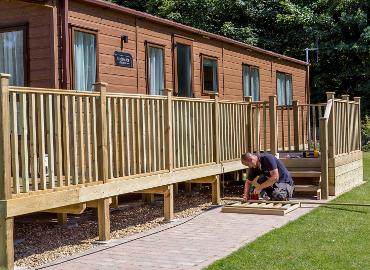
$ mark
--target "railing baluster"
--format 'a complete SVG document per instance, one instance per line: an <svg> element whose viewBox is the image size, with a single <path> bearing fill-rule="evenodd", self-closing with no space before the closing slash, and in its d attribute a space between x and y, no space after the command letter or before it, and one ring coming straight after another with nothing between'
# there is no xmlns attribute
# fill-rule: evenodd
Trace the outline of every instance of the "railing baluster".
<svg viewBox="0 0 370 270"><path fill-rule="evenodd" d="M98 149L97 132L97 125L96 121L97 117L96 106L96 97L92 97L91 108L92 115L91 118L92 132L92 136L93 162L93 176L94 181L98 181L99 178L98 173L98 158L97 153Z"/></svg>
<svg viewBox="0 0 370 270"><path fill-rule="evenodd" d="M29 164L28 145L28 141L27 136L28 138L27 116L27 95L23 93L21 94L20 95L20 101L21 133L21 154L22 174L22 178L23 182L22 191L26 193L29 192Z"/></svg>
<svg viewBox="0 0 370 270"><path fill-rule="evenodd" d="M69 118L70 111L69 102L69 96L65 95L67 96L63 96L63 161L64 165L63 170L64 168L65 185L68 186L71 184L71 178L70 180L71 175L70 166L71 161L70 160L70 137L69 139L70 134L69 129L70 125Z"/></svg>
<svg viewBox="0 0 370 270"><path fill-rule="evenodd" d="M79 182L79 174L78 157L78 153L77 130L77 122L76 118L77 118L76 98L77 97L72 96L71 104L72 108L72 137L73 153L73 157L72 161L73 167L73 184L77 185Z"/></svg>
<svg viewBox="0 0 370 270"><path fill-rule="evenodd" d="M78 132L79 152L79 156L80 182L81 184L85 183L85 171L86 167L85 160L85 153L84 149L85 145L84 138L84 121L83 113L84 115L83 108L83 99L80 95L78 98L78 109Z"/></svg>
<svg viewBox="0 0 370 270"><path fill-rule="evenodd" d="M32 188L33 192L38 190L38 177L37 158L37 138L36 134L37 130L36 119L36 99L35 94L30 94L30 145L31 167Z"/></svg>
<svg viewBox="0 0 370 270"><path fill-rule="evenodd" d="M61 107L61 97L60 95L56 95L54 99L55 103L55 122L56 130L55 134L56 154L56 168L58 187L62 187L64 185L63 172L63 159L62 138L62 128Z"/></svg>
<svg viewBox="0 0 370 270"><path fill-rule="evenodd" d="M18 123L17 102L17 95L16 93L12 93L10 94L11 98L11 126L12 134L11 138L12 150L12 165L13 187L13 193L17 194L20 193L20 189L19 168L19 159L18 138Z"/></svg>
<svg viewBox="0 0 370 270"><path fill-rule="evenodd" d="M92 167L91 148L91 134L90 117L91 119L90 110L90 99L89 97L85 97L85 137L86 144L85 151L86 149L87 172L86 179L87 177L87 182L91 182L92 180Z"/></svg>

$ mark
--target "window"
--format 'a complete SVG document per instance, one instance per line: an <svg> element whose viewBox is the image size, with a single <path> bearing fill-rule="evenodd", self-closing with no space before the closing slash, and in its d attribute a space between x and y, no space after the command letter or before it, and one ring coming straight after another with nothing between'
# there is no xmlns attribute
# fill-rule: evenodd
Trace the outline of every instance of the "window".
<svg viewBox="0 0 370 270"><path fill-rule="evenodd" d="M6 73L11 75L10 79L9 84L15 86L26 86L26 69L26 37L26 26L20 26L22 27L6 28L0 29L0 73Z"/></svg>
<svg viewBox="0 0 370 270"><path fill-rule="evenodd" d="M96 81L97 73L97 64L96 33L92 31L88 31L74 28L72 28L73 55L73 85L74 89L82 91L93 91L93 85Z"/></svg>
<svg viewBox="0 0 370 270"><path fill-rule="evenodd" d="M178 96L187 97L193 97L193 68L192 45L192 41L188 39L182 38L174 35L174 58L175 64L174 62L175 72L175 88Z"/></svg>
<svg viewBox="0 0 370 270"><path fill-rule="evenodd" d="M248 65L243 64L243 86L244 96L252 96L252 101L259 101L260 99L260 86L259 71L258 67L256 67Z"/></svg>
<svg viewBox="0 0 370 270"><path fill-rule="evenodd" d="M164 95L163 91L165 86L164 57L164 48L165 47L151 44L147 43L147 76L148 94L153 95Z"/></svg>
<svg viewBox="0 0 370 270"><path fill-rule="evenodd" d="M206 56L202 56L202 88L203 92L218 92L218 73L217 62L217 58L210 57Z"/></svg>
<svg viewBox="0 0 370 270"><path fill-rule="evenodd" d="M292 105L293 96L292 87L292 75L284 73L278 72L277 73L277 97L278 105L288 105L288 106Z"/></svg>

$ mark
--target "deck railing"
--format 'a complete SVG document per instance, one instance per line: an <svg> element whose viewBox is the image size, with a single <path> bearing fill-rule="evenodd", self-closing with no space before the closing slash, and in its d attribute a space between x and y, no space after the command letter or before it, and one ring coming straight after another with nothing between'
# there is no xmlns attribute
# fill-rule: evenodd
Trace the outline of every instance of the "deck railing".
<svg viewBox="0 0 370 270"><path fill-rule="evenodd" d="M5 143L9 139L10 158L5 160L9 165L11 176L10 193L15 195L44 190L52 190L68 186L89 185L146 174L164 172L212 164L217 164L238 160L242 152L271 152L275 154L278 150L293 151L316 149L324 151L323 144L328 146L328 157L360 150L360 112L359 97L350 102L347 95L337 100L330 94L330 109L328 113L328 103L315 105L293 102L293 106L276 106L276 96L271 96L268 101L254 102L248 97L242 102L219 100L217 94L210 99L197 99L173 97L170 90L167 96L134 95L106 93L106 85L97 83L95 92L81 92L65 90L14 87L6 86L6 78L2 76L2 111ZM329 131L328 141L323 141L320 120L323 116L328 117Z"/></svg>

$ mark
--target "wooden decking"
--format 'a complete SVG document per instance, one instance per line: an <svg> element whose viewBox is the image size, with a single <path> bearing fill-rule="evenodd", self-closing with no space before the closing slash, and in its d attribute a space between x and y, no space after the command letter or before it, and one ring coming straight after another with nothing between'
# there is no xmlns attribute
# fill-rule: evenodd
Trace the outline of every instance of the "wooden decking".
<svg viewBox="0 0 370 270"><path fill-rule="evenodd" d="M357 172L362 165L360 156L356 154L360 151L359 124L359 101L338 100L331 96L326 105L320 105L318 111L325 113L320 119L310 120L311 110L316 106L294 102L294 106L285 108L276 106L276 96L271 96L268 101L253 102L248 98L241 102L219 100L217 94L210 99L194 99L174 97L169 89L166 96L127 95L106 93L106 83L97 83L95 92L79 92L67 90L9 87L7 75L0 75L0 119L2 128L0 132L0 266L13 268L13 218L20 215L41 211L58 212L62 223L66 213L79 213L87 207L98 208L99 239L103 241L110 239L109 204L118 195L133 192L158 193L163 194L165 201L164 214L167 220L173 218L173 185L180 182L212 183L213 203L217 204L220 200L220 174L246 169L240 162L240 155L244 152L270 152L275 155L279 149L302 151L320 145L321 158L308 160L300 165L293 159L284 159L285 164L299 177L302 171L315 171L314 178L320 173L320 189L323 198L327 198L331 186L338 190L335 180L336 175L341 177L340 189L348 182L339 166L352 166L353 172ZM344 123L339 116L335 119L334 114L344 116ZM354 134L348 134L349 128L355 129ZM342 159L344 154L350 157L346 160ZM311 130L316 134L312 138Z"/></svg>

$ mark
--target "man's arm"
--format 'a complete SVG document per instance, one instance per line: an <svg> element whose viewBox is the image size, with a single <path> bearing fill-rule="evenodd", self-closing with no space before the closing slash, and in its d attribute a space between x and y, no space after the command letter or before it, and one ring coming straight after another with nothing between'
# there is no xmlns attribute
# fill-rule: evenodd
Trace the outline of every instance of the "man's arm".
<svg viewBox="0 0 370 270"><path fill-rule="evenodd" d="M247 179L245 182L244 190L243 199L244 201L248 201L249 197L249 193L250 187L251 182Z"/></svg>

